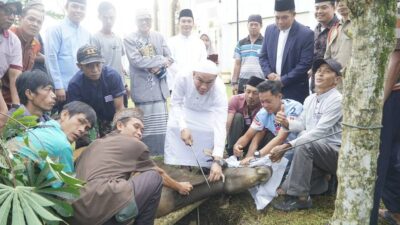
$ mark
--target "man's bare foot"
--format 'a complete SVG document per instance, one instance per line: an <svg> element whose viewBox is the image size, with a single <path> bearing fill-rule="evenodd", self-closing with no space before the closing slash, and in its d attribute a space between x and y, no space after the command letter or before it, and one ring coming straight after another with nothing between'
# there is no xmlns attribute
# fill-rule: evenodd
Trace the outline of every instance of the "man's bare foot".
<svg viewBox="0 0 400 225"><path fill-rule="evenodd" d="M278 195L286 195L286 193L282 188L278 188L276 191Z"/></svg>

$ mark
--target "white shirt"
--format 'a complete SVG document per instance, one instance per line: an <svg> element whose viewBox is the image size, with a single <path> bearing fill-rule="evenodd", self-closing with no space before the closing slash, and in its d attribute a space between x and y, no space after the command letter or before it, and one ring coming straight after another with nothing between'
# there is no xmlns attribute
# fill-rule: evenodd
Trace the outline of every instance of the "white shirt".
<svg viewBox="0 0 400 225"><path fill-rule="evenodd" d="M276 73L279 75L281 75L281 71L282 65L283 55L289 32L290 32L290 27L289 29L283 30L280 31L279 36L277 48L276 68Z"/></svg>
<svg viewBox="0 0 400 225"><path fill-rule="evenodd" d="M179 129L182 130L188 127L189 120L197 121L201 121L203 127L211 129L213 132L213 156L223 157L226 134L226 125L228 110L228 104L225 86L220 78L218 76L213 86L206 94L200 95L194 85L193 75L190 72L177 78L174 91L172 94L171 103L171 112L169 118L171 120L178 120ZM192 129L204 129L199 126L189 128L192 132ZM199 114L202 118L199 118Z"/></svg>
<svg viewBox="0 0 400 225"><path fill-rule="evenodd" d="M168 70L167 81L170 90L173 90L174 88L176 77L183 72L192 70L196 63L202 60L207 60L207 52L205 46L203 42L200 38L195 35L186 36L179 34L169 39L168 43L171 53L171 57L173 58L174 62Z"/></svg>

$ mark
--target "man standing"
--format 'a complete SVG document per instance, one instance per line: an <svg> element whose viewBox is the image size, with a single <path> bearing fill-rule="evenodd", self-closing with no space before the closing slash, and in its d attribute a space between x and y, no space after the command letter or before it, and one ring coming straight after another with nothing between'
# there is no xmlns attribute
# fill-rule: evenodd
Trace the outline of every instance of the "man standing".
<svg viewBox="0 0 400 225"><path fill-rule="evenodd" d="M350 17L350 11L346 4L343 0L336 0L336 7L338 12L341 16L340 21L335 25L337 26L332 27L327 37L327 46L324 58L327 59L331 58L335 60L341 64L344 69L349 62L351 57L352 41L352 27Z"/></svg>
<svg viewBox="0 0 400 225"><path fill-rule="evenodd" d="M48 69L48 73L52 76L54 83L58 104L58 112L66 100L66 92L70 79L77 73L79 68L76 65L77 60L76 59L77 50L82 46L90 42L90 36L89 32L79 25L84 18L86 9L86 0L68 0L65 7L67 14L66 18L58 25L52 28L48 29L46 33L45 46L46 53L45 57L45 61Z"/></svg>
<svg viewBox="0 0 400 225"><path fill-rule="evenodd" d="M143 142L152 150L152 154L158 155L162 155L164 151L165 135L168 115L167 110L166 100L169 95L168 86L166 80L166 70L173 62L170 51L163 36L157 32L151 31L152 21L151 14L146 10L137 11L136 19L138 31L131 34L124 39L124 43L127 55L130 65L131 89L131 96L136 106L140 108L144 113L144 124L146 129L143 135Z"/></svg>
<svg viewBox="0 0 400 225"><path fill-rule="evenodd" d="M381 217L391 224L400 224L400 128L400 117L399 119L400 111L400 40L399 33L397 33L397 44L395 49L392 53L390 57L388 72L388 76L385 82L384 89L384 103L382 123L380 151L377 166L377 179L375 185L374 201L370 219L370 225L376 225L378 222L378 208L379 210L379 216ZM386 209L379 209L381 197ZM399 29L400 16L398 13L397 18L397 29Z"/></svg>
<svg viewBox="0 0 400 225"><path fill-rule="evenodd" d="M314 60L324 58L325 53L327 45L327 38L331 28L335 26L339 21L335 14L335 0L315 0L315 17L318 23L314 31Z"/></svg>
<svg viewBox="0 0 400 225"><path fill-rule="evenodd" d="M295 139L298 135L294 133L289 134L286 129L282 129L280 124L275 121L276 115L279 112L293 119L299 116L303 109L302 105L296 101L288 99L283 99L282 90L282 85L280 81L274 81L268 80L259 84L257 88L262 107L263 107L257 114L250 127L244 135L240 137L234 146L234 154L238 157L242 157L245 149L250 144L245 158L240 164L248 164L251 159L255 157L262 157L270 153L273 148L286 142Z"/></svg>
<svg viewBox="0 0 400 225"><path fill-rule="evenodd" d="M203 42L196 35L192 34L194 23L194 19L192 11L189 9L183 9L179 14L179 19L180 34L173 37L169 40L168 45L171 51L171 57L173 58L174 62L168 70L167 81L169 88L172 91L174 88L175 81L179 75L185 72L193 70L193 66L199 61L207 59L207 54L205 46Z"/></svg>
<svg viewBox="0 0 400 225"><path fill-rule="evenodd" d="M312 204L310 194L320 194L324 192L328 189L328 182L325 175L332 174L336 174L338 158L338 153L341 143L341 131L342 107L341 109L342 96L335 87L341 75L341 65L332 59L325 60L321 59L314 61L313 70L315 74L315 80L316 92L306 98L304 105L304 109L300 116L295 120L289 119L282 113L278 113L276 121L284 128L292 132L300 132L299 136L295 139L282 145L277 146L272 149L270 159L275 162L281 158L288 148L295 147L290 169L288 175L282 185L281 190L287 195L284 201L275 204L274 208L284 211L288 211L311 208ZM327 137L323 136L331 135Z"/></svg>
<svg viewBox="0 0 400 225"><path fill-rule="evenodd" d="M45 14L44 10L38 7L33 6L30 6L23 8L22 13L20 18L20 22L18 27L12 27L11 29L18 37L21 43L22 48L23 62L23 71L27 71L32 70L34 65L36 56L38 55L42 47L39 41L35 38L39 33L43 23Z"/></svg>
<svg viewBox="0 0 400 225"><path fill-rule="evenodd" d="M123 43L121 38L117 36L112 30L115 22L116 16L116 10L114 6L109 2L100 2L98 9L98 16L102 24L102 28L98 33L94 34L91 40L91 44L95 45L102 55L104 59L106 65L116 70L121 77L123 83L128 93L128 87L125 83L125 71L122 64L122 58L125 54ZM124 94L124 104L127 108L127 94Z"/></svg>
<svg viewBox="0 0 400 225"><path fill-rule="evenodd" d="M233 155L233 146L236 142L249 128L251 123L260 109L261 107L257 85L264 81L265 79L260 78L252 76L250 78L245 86L245 92L242 94L232 96L229 102L228 107L227 132L227 151L229 156Z"/></svg>
<svg viewBox="0 0 400 225"><path fill-rule="evenodd" d="M2 89L3 93L0 97L4 99L7 104L12 107L18 107L19 101L17 90L15 84L17 78L20 74L22 70L22 57L21 44L17 36L13 33L8 31L8 30L14 22L15 16L21 13L16 10L21 8L21 3L17 1L7 0L0 0L0 76L3 80Z"/></svg>
<svg viewBox="0 0 400 225"><path fill-rule="evenodd" d="M76 161L76 176L86 182L85 188L81 190L80 197L73 202L75 220L71 224L81 225L94 224L132 224L133 219L136 225L150 225L154 224L154 220L161 194L162 184L175 190L184 195L188 195L193 188L191 184L187 182L178 182L169 177L167 173L156 165L150 158L150 151L146 145L141 142L142 134L144 128L142 120L143 116L140 110L131 108L122 110L116 113L113 122L114 131L109 135L92 143L80 156Z"/></svg>
<svg viewBox="0 0 400 225"><path fill-rule="evenodd" d="M222 169L223 164L221 160L223 156L226 134L227 108L227 99L225 86L222 81L218 76L218 70L216 64L208 60L200 61L194 68L193 71L179 78L176 82L175 88L171 100L171 111L168 123L168 130L166 139L164 160L166 164L193 166L197 166L197 159L202 167L211 167L209 181L217 181L223 176ZM213 162L205 155L204 149L213 149L212 154Z"/></svg>
<svg viewBox="0 0 400 225"><path fill-rule="evenodd" d="M124 108L123 100L123 96L125 93L125 89L123 85L122 80L117 71L107 66L103 66L102 64L104 60L99 51L95 46L89 45L84 45L78 50L77 57L77 66L80 70L70 81L68 88L68 102L75 101L81 101L86 103L94 109L97 115L98 119L99 136L102 137L111 131L111 123L116 112Z"/></svg>
<svg viewBox="0 0 400 225"><path fill-rule="evenodd" d="M240 94L244 92L244 87L249 79L249 78L253 76L262 78L266 77L264 76L260 66L259 57L260 50L262 46L263 41L263 37L260 32L260 30L262 27L262 17L259 15L249 15L247 27L249 32L249 36L239 41L235 49L234 56L235 61L234 68L231 80L233 94Z"/></svg>
<svg viewBox="0 0 400 225"><path fill-rule="evenodd" d="M327 40L327 46L324 58L328 59L332 58L341 64L343 68L346 68L351 58L352 46L352 27L350 17L350 11L346 4L343 0L336 0L336 7L338 12L342 17L336 26L332 27L328 35ZM340 80L336 88L340 91L342 91L342 80Z"/></svg>
<svg viewBox="0 0 400 225"><path fill-rule="evenodd" d="M282 91L284 98L292 99L302 103L308 94L308 78L307 71L311 68L313 57L313 33L310 29L299 23L295 19L295 7L294 0L275 0L275 17L276 23L268 26L265 32L265 37L260 56L260 64L267 79L272 80L280 80L283 85Z"/></svg>

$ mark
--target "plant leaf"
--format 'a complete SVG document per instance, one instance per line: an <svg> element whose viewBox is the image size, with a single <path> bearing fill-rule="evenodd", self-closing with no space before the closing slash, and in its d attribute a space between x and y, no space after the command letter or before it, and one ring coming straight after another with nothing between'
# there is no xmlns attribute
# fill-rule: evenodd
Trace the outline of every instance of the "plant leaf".
<svg viewBox="0 0 400 225"><path fill-rule="evenodd" d="M16 188L13 195L12 218L12 225L25 225L24 214L24 213L22 210L21 205L19 199L19 192Z"/></svg>
<svg viewBox="0 0 400 225"><path fill-rule="evenodd" d="M39 193L49 194L50 195L60 197L64 199L73 200L79 197L79 190L75 188L69 187L63 187L59 188L51 188L37 189L36 192Z"/></svg>
<svg viewBox="0 0 400 225"><path fill-rule="evenodd" d="M46 164L43 169L42 169L37 177L35 182L35 186L40 186L42 182L46 180L47 176L50 171L50 169L48 165L49 164Z"/></svg>
<svg viewBox="0 0 400 225"><path fill-rule="evenodd" d="M42 223L34 212L30 205L28 204L27 200L23 194L21 195L20 196L21 204L22 206L24 215L28 225L41 225ZM14 223L12 224L14 225Z"/></svg>
<svg viewBox="0 0 400 225"><path fill-rule="evenodd" d="M38 199L33 199L25 192L26 193L21 193L22 196L24 196L24 200L35 212L38 216L45 220L52 221L63 221L62 219L56 216L51 213L36 201ZM47 200L44 200L50 202L51 205L55 204Z"/></svg>
<svg viewBox="0 0 400 225"><path fill-rule="evenodd" d="M27 196L28 199L35 202L39 205L43 207L47 207L54 206L54 203L46 198L46 197L39 195L41 194L36 193L33 191L24 191L23 194Z"/></svg>
<svg viewBox="0 0 400 225"><path fill-rule="evenodd" d="M7 198L3 203L0 208L0 225L5 225L7 224L9 212L12 204L11 205L13 196L10 190L10 193Z"/></svg>
<svg viewBox="0 0 400 225"><path fill-rule="evenodd" d="M52 207L60 216L65 217L69 217L73 216L73 210L72 206L65 201L60 200L55 198L49 197L46 198L54 203L54 204Z"/></svg>

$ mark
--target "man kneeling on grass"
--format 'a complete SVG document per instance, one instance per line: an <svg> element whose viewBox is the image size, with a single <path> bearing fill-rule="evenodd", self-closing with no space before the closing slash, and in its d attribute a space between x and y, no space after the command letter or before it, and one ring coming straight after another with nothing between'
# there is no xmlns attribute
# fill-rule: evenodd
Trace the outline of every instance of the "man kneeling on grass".
<svg viewBox="0 0 400 225"><path fill-rule="evenodd" d="M141 140L144 127L143 122L143 113L137 108L132 109L123 109L115 114L113 122L114 130L110 134L103 138L95 141L84 151L76 161L76 176L86 182L85 186L81 191L80 198L73 203L74 211L74 220L72 224L90 224L94 225L101 224L131 224L134 220L136 225L153 225L156 211L161 196L162 184L175 190L184 195L188 195L193 188L191 184L187 182L177 182L170 177L149 158L150 152L148 148Z"/></svg>

